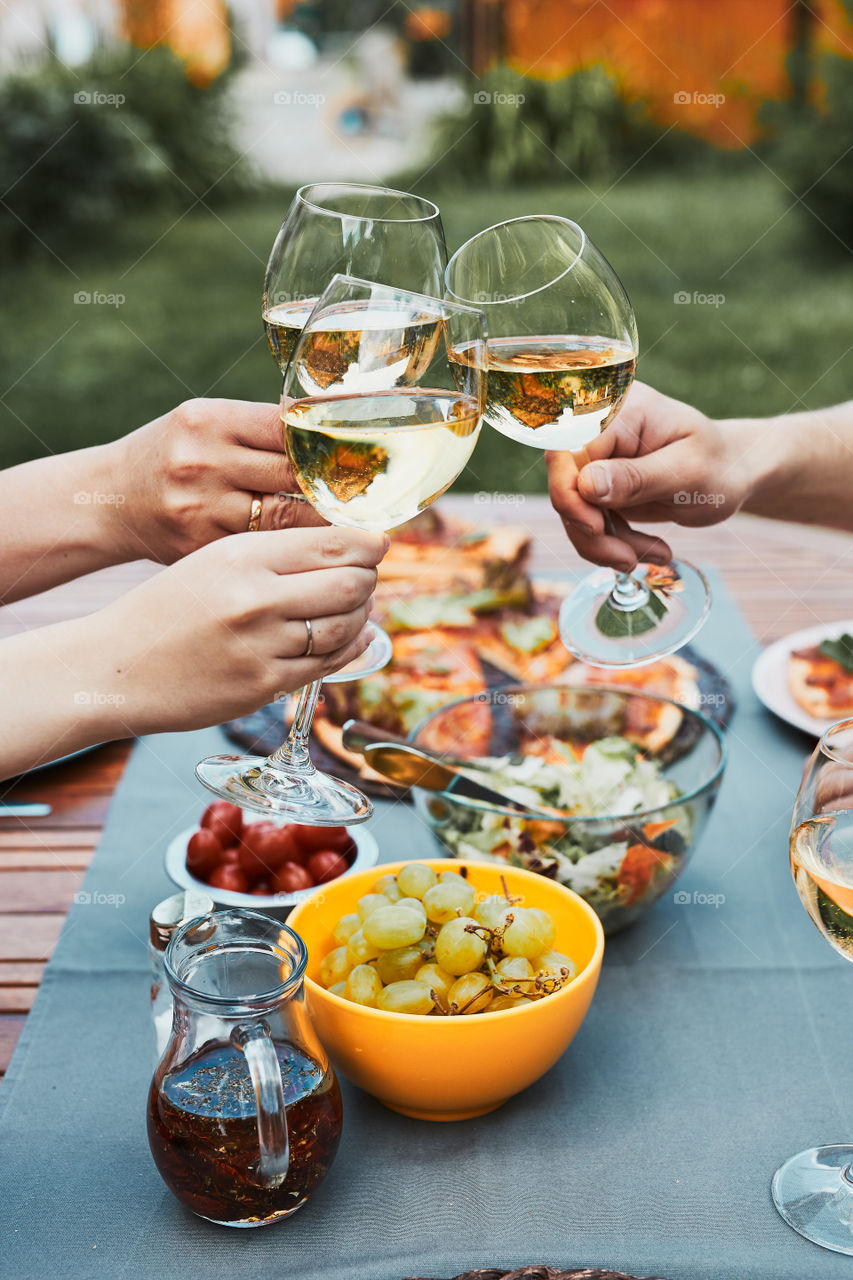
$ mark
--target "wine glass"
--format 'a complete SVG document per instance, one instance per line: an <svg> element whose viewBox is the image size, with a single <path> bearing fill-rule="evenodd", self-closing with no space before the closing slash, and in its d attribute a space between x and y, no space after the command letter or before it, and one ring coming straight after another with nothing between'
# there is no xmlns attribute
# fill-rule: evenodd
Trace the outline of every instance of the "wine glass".
<svg viewBox="0 0 853 1280"><path fill-rule="evenodd" d="M465 467L479 435L486 394L486 339L483 313L471 307L339 274L320 297L296 342L285 376L281 410L284 433L292 468L303 493L319 513L334 524L382 532L408 520L440 497ZM370 802L356 787L318 771L309 759L308 736L321 684L318 680L301 691L289 736L271 757L223 755L206 758L196 768L197 777L211 791L242 806L317 825L337 825L365 821L373 811ZM454 363L453 355L464 350L465 364Z"/></svg>
<svg viewBox="0 0 853 1280"><path fill-rule="evenodd" d="M557 215L534 215L503 222L472 237L452 257L446 270L446 297L480 307L487 317L489 359L486 422L514 440L543 449L571 450L580 467L588 460L584 447L615 418L634 377L638 348L636 325L631 303L611 266L578 225ZM600 666L627 667L643 665L682 647L703 625L711 600L705 577L690 564L674 561L664 568L642 563L630 574L600 568L583 578L562 603L559 620L561 640L576 657ZM605 524L613 531L610 515L605 514Z"/></svg>
<svg viewBox="0 0 853 1280"><path fill-rule="evenodd" d="M849 960L853 960L853 718L836 722L825 731L809 761L795 802L790 835L790 862L796 890L808 914L828 943ZM812 1148L792 1156L776 1171L772 1183L773 1200L781 1216L804 1237L832 1251L853 1255L853 1142Z"/></svg>
<svg viewBox="0 0 853 1280"><path fill-rule="evenodd" d="M262 313L270 349L284 374L297 338L320 293L339 272L431 295L441 295L447 254L439 207L424 198L386 187L343 183L316 183L298 189L274 243L264 279Z"/></svg>
<svg viewBox="0 0 853 1280"><path fill-rule="evenodd" d="M447 254L439 207L422 197L383 186L329 182L306 185L297 191L273 245L264 279L262 316L270 348L283 374L304 324L321 293L336 273L347 274L431 295L441 295ZM392 656L392 644L387 634L374 623L374 637L364 655L325 680L331 683L343 682L369 675L385 666Z"/></svg>

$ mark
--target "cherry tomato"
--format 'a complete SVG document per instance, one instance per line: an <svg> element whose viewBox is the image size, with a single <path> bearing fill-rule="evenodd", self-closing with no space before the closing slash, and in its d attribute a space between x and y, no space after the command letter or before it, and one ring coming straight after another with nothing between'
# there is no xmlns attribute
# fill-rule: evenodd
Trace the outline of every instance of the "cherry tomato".
<svg viewBox="0 0 853 1280"><path fill-rule="evenodd" d="M206 808L202 816L200 825L204 829L210 829L216 834L223 846L227 846L236 843L241 837L244 825L242 812L239 807L225 801L215 801Z"/></svg>
<svg viewBox="0 0 853 1280"><path fill-rule="evenodd" d="M249 893L249 879L237 864L221 864L214 869L208 879L208 884L212 887L238 893Z"/></svg>
<svg viewBox="0 0 853 1280"><path fill-rule="evenodd" d="M253 895L263 895L267 896L272 895L273 891L271 883L265 880L258 880L252 887L250 891Z"/></svg>
<svg viewBox="0 0 853 1280"><path fill-rule="evenodd" d="M300 824L295 829L295 837L299 846L310 854L323 850L333 850L342 852L348 848L352 841L346 827L329 827L305 825Z"/></svg>
<svg viewBox="0 0 853 1280"><path fill-rule="evenodd" d="M306 868L294 862L285 862L279 869L274 880L274 893L290 893L314 887L314 880Z"/></svg>
<svg viewBox="0 0 853 1280"><path fill-rule="evenodd" d="M196 832L190 837L187 848L186 861L187 870L194 876L204 879L221 860L223 851L219 840L211 830L203 829Z"/></svg>
<svg viewBox="0 0 853 1280"><path fill-rule="evenodd" d="M322 850L313 854L308 860L308 869L317 884L325 883L345 873L348 869L348 864L345 858L339 853L333 850Z"/></svg>
<svg viewBox="0 0 853 1280"><path fill-rule="evenodd" d="M249 876L267 876L276 870L286 861L301 861L301 857L295 847L290 827L278 827L271 826L257 834L247 827L240 849L240 864Z"/></svg>
<svg viewBox="0 0 853 1280"><path fill-rule="evenodd" d="M231 845L223 850L219 860L221 865L239 865L240 856L239 851L239 847L235 845Z"/></svg>

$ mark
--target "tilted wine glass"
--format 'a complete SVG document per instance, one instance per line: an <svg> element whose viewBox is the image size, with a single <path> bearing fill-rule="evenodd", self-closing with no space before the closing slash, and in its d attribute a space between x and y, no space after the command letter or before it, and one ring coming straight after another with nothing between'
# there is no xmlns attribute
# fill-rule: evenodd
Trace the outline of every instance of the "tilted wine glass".
<svg viewBox="0 0 853 1280"><path fill-rule="evenodd" d="M273 245L264 279L262 313L270 348L284 374L297 337L319 296L336 274L346 274L434 296L442 295L447 252L439 208L424 198L395 189L372 185L324 182L303 186L295 195Z"/></svg>
<svg viewBox="0 0 853 1280"><path fill-rule="evenodd" d="M571 450L580 466L588 460L584 447L615 418L634 377L638 348L635 317L626 292L609 263L577 224L558 216L536 215L503 222L474 236L453 255L446 270L446 297L480 307L487 317L489 366L486 422L510 438L537 448ZM682 647L702 626L711 600L704 575L686 562L673 562L664 568L643 564L630 574L599 568L581 580L561 604L560 635L569 651L583 660L603 666L625 667L642 665Z"/></svg>
<svg viewBox="0 0 853 1280"><path fill-rule="evenodd" d="M263 290L262 315L270 348L283 374L302 328L319 296L336 274L350 275L434 296L441 296L447 256L444 232L438 207L427 199L395 189L365 184L324 182L307 185L297 191L274 242L266 271ZM392 657L391 640L380 627L374 626L374 640L360 658L327 680L345 683L383 668Z"/></svg>
<svg viewBox="0 0 853 1280"><path fill-rule="evenodd" d="M316 510L333 524L379 531L404 523L441 496L466 465L479 435L486 394L486 339L482 311L435 298L345 276L336 276L319 300L297 340L286 373L282 399L282 422L288 451L298 484ZM369 800L353 786L316 770L309 756L308 737L321 684L320 680L301 690L290 734L272 756L224 755L205 758L196 768L198 779L214 793L243 806L310 824L335 825L364 821L373 811ZM453 362L452 354L463 349L467 355L463 366Z"/></svg>
<svg viewBox="0 0 853 1280"><path fill-rule="evenodd" d="M790 863L796 890L808 914L826 941L848 960L853 960L853 719L845 719L827 728L809 760L795 803L790 834ZM853 1256L853 1143L849 1142L806 1149L787 1160L777 1171L772 1182L772 1196L779 1213L798 1233L829 1250Z"/></svg>

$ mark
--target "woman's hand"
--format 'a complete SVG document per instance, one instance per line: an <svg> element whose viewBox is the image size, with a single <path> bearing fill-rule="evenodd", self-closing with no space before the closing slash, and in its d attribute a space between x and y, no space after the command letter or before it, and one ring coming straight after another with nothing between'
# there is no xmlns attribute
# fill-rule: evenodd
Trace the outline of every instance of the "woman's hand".
<svg viewBox="0 0 853 1280"><path fill-rule="evenodd" d="M661 540L631 529L625 518L645 522L673 521L686 526L703 526L723 521L741 506L751 492L755 459L749 457L749 432L746 424L713 421L693 407L665 396L642 383L635 383L615 421L586 447L586 458L579 468L577 455L566 452L546 453L551 500L578 552L589 561L629 572L640 558L666 563L672 557L668 546ZM616 527L615 535L605 531L604 510L612 512Z"/></svg>
<svg viewBox="0 0 853 1280"><path fill-rule="evenodd" d="M5 731L0 737L0 777L8 776L78 748L101 741L152 732L196 729L246 714L354 660L368 646L371 630L366 626L379 564L389 540L380 534L326 527L278 533L251 533L217 541L169 567L102 610L87 617L10 638L0 644L0 698L3 702ZM304 619L311 621L313 653L306 657L308 634Z"/></svg>
<svg viewBox="0 0 853 1280"><path fill-rule="evenodd" d="M126 558L148 558L168 564L229 533L245 532L249 527L253 495L262 496L260 530L320 525L324 523L311 506L299 496L299 492L284 447L278 405L219 399L196 399L185 402L158 419L108 446L113 468L113 489L122 495L122 502L114 508Z"/></svg>

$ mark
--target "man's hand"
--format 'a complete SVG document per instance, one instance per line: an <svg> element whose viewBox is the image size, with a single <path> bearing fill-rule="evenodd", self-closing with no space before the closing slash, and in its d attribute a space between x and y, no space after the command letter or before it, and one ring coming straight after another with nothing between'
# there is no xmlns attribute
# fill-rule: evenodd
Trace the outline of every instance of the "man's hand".
<svg viewBox="0 0 853 1280"><path fill-rule="evenodd" d="M720 522L735 512L750 494L751 468L746 464L747 442L739 439L735 424L716 422L690 406L661 394L644 384L636 382L614 422L586 447L585 456L553 451L546 453L551 501L576 549L585 559L623 571L631 571L639 558L665 564L672 556L665 542L630 528L626 518L640 522L672 521L687 526L703 526ZM611 513L615 532L605 531L605 510Z"/></svg>

